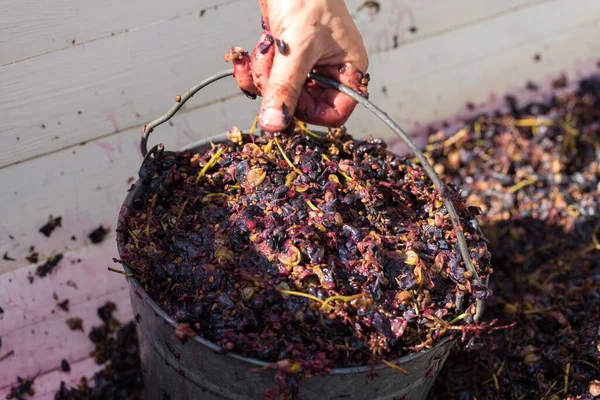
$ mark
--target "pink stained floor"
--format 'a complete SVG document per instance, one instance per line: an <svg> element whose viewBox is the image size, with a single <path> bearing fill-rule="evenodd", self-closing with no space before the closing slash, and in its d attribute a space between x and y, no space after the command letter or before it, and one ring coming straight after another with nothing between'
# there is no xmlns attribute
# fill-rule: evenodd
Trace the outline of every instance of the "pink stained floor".
<svg viewBox="0 0 600 400"><path fill-rule="evenodd" d="M107 267L119 268L111 259L117 256L114 240L109 238L100 245L90 245L73 252L65 252L63 259L51 274L43 278L36 277L32 284L28 281L28 275L35 272L36 267L47 260L0 275L0 305L5 311L0 316L0 335L2 342L0 357L13 350L14 354L0 362L0 399L4 398L16 381L17 376L24 378L36 377L34 388L37 393L31 399L53 399L61 381L75 386L83 375L91 377L99 367L88 357L93 345L87 335L92 327L102 324L96 310L110 300L117 305L116 317L123 323L132 319L127 280L121 275L108 271ZM64 321L76 317L83 319L84 332L71 330ZM69 298L69 313L58 308L54 293L58 296L59 301ZM65 373L60 370L61 359L65 359L71 364L71 372Z"/></svg>

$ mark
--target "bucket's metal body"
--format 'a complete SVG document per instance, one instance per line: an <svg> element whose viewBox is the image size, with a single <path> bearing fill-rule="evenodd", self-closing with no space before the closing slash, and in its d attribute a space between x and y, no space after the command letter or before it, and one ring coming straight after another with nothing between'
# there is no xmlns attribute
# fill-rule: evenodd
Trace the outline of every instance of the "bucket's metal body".
<svg viewBox="0 0 600 400"><path fill-rule="evenodd" d="M137 279L129 277L132 309L137 323L142 368L146 395L149 400L184 400L199 399L214 400L218 399L245 400L262 399L264 393L274 385L274 371L267 369L257 372L250 371L268 364L262 361L224 352L220 347L199 337L195 337L182 344L173 334L177 323L162 311L141 286ZM396 361L397 365L409 372L408 376L386 366L334 369L330 375L313 377L299 384L299 400L425 400L455 341L445 339L438 343L434 348L404 357ZM123 256L126 231L124 217L130 213L130 207L140 190L138 180L125 199L120 212L117 233L118 253ZM222 143L228 139L223 133L185 147L193 152L203 152L210 149L210 143ZM127 272L132 271L125 265Z"/></svg>

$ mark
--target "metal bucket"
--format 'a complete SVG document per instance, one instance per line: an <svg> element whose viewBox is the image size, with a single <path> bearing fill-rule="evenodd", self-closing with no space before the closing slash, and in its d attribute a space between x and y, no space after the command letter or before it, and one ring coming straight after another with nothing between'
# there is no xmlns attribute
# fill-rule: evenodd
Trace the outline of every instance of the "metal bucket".
<svg viewBox="0 0 600 400"><path fill-rule="evenodd" d="M158 307L134 276L128 278L132 307L139 339L141 360L146 396L150 400L228 399L235 400L262 399L264 393L275 384L275 372L268 368L254 373L250 370L269 364L263 361L230 353L213 343L196 336L183 343L175 337L174 332L177 323ZM330 375L312 377L299 384L298 400L422 400L426 398L455 341L445 338L432 348L400 358L393 362L410 373L405 375L382 364L373 366L333 369ZM126 196L119 215L117 231L117 243L119 255L123 259L127 231L125 217L130 214L133 201L143 188L139 179ZM150 156L146 149L147 138L152 129L172 117L185 101L206 85L231 74L227 71L201 83L188 91L166 115L149 124L142 137L141 149L144 156ZM226 142L227 136L223 134L202 140L184 148L196 152L203 152L210 149L210 143ZM480 315L482 309L478 303L476 316ZM128 273L132 272L128 265L123 266Z"/></svg>
<svg viewBox="0 0 600 400"><path fill-rule="evenodd" d="M184 343L175 338L174 331L177 323L161 310L142 287L137 279L129 277L130 296L138 332L142 368L146 393L150 400L224 399L239 400L262 399L263 393L273 386L275 375L273 371L249 372L254 368L267 365L264 361L223 352L222 348L197 336ZM382 364L372 367L333 369L330 375L311 378L299 385L299 399L356 400L388 400L397 399L420 400L425 399L452 346L452 341L446 339L430 350L420 352L401 358L396 363L409 372L407 376ZM126 240L125 216L129 214L131 205L141 189L139 180L126 197L119 216L117 232L117 243L120 256L125 253L124 244ZM209 151L211 142L216 143L228 141L224 133L185 148L195 152ZM126 272L133 272L125 264ZM376 376L368 382L374 371Z"/></svg>

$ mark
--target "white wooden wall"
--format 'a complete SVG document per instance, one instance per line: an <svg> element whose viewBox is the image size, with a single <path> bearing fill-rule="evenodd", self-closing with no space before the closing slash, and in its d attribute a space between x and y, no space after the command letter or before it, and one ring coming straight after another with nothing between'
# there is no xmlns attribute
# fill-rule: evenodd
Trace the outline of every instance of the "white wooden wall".
<svg viewBox="0 0 600 400"><path fill-rule="evenodd" d="M81 316L87 329L98 322L94 310L109 298L119 304L123 318L129 317L127 286L122 277L106 271L116 253L113 234L101 246L86 243L86 234L101 224L114 230L120 205L142 159L137 148L142 126L169 109L175 96L212 73L231 67L221 57L233 44L252 48L261 29L257 0L101 0L97 1L57 0L50 2L27 0L0 0L0 251L17 261L0 260L0 305L6 312L0 316L1 356L12 349L16 353L0 363L0 396L18 375L26 376L53 371L41 377L38 398L50 398L58 380L69 377L56 371L62 358L69 359L78 371L89 371L92 364L87 358L90 346L84 334L67 330L64 312L56 309L52 293L71 300L70 317ZM552 80L564 72L571 81L600 70L600 0L382 0L380 12L372 16L366 9L355 15L370 54L371 98L408 130L419 130L423 125L467 114L465 103L472 102L479 111L500 106L507 91L525 98L547 93ZM191 100L170 125L161 126L153 133L152 144L160 140L169 148L177 148L208 135L222 132L234 125L249 127L260 102L246 99L231 80L208 87ZM32 244L40 254L40 263L59 251L66 257L51 276L28 283L27 276L37 267L24 260ZM390 138L390 133L364 110L358 110L348 124L355 134ZM38 232L50 214L62 217L62 224L48 240ZM537 94L523 90L528 79L541 85ZM351 11L360 8L361 0L346 1ZM66 284L70 280L76 282L78 289Z"/></svg>

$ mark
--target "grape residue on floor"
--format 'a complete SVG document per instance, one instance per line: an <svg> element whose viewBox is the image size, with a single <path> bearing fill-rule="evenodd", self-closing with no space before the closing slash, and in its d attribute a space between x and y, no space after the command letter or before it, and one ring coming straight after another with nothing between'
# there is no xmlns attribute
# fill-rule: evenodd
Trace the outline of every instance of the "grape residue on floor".
<svg viewBox="0 0 600 400"><path fill-rule="evenodd" d="M487 302L486 318L499 318L502 322L517 321L516 327L484 338L477 349L461 351L450 357L433 390L432 399L589 399L600 394L600 315L600 82L591 79L580 82L578 92L556 95L546 104L531 104L522 108L513 108L511 115L478 119L447 139L433 137L427 150L429 157L437 164L436 169L461 188L471 204L482 208L482 230L489 241L495 270L491 285L494 294Z"/></svg>

